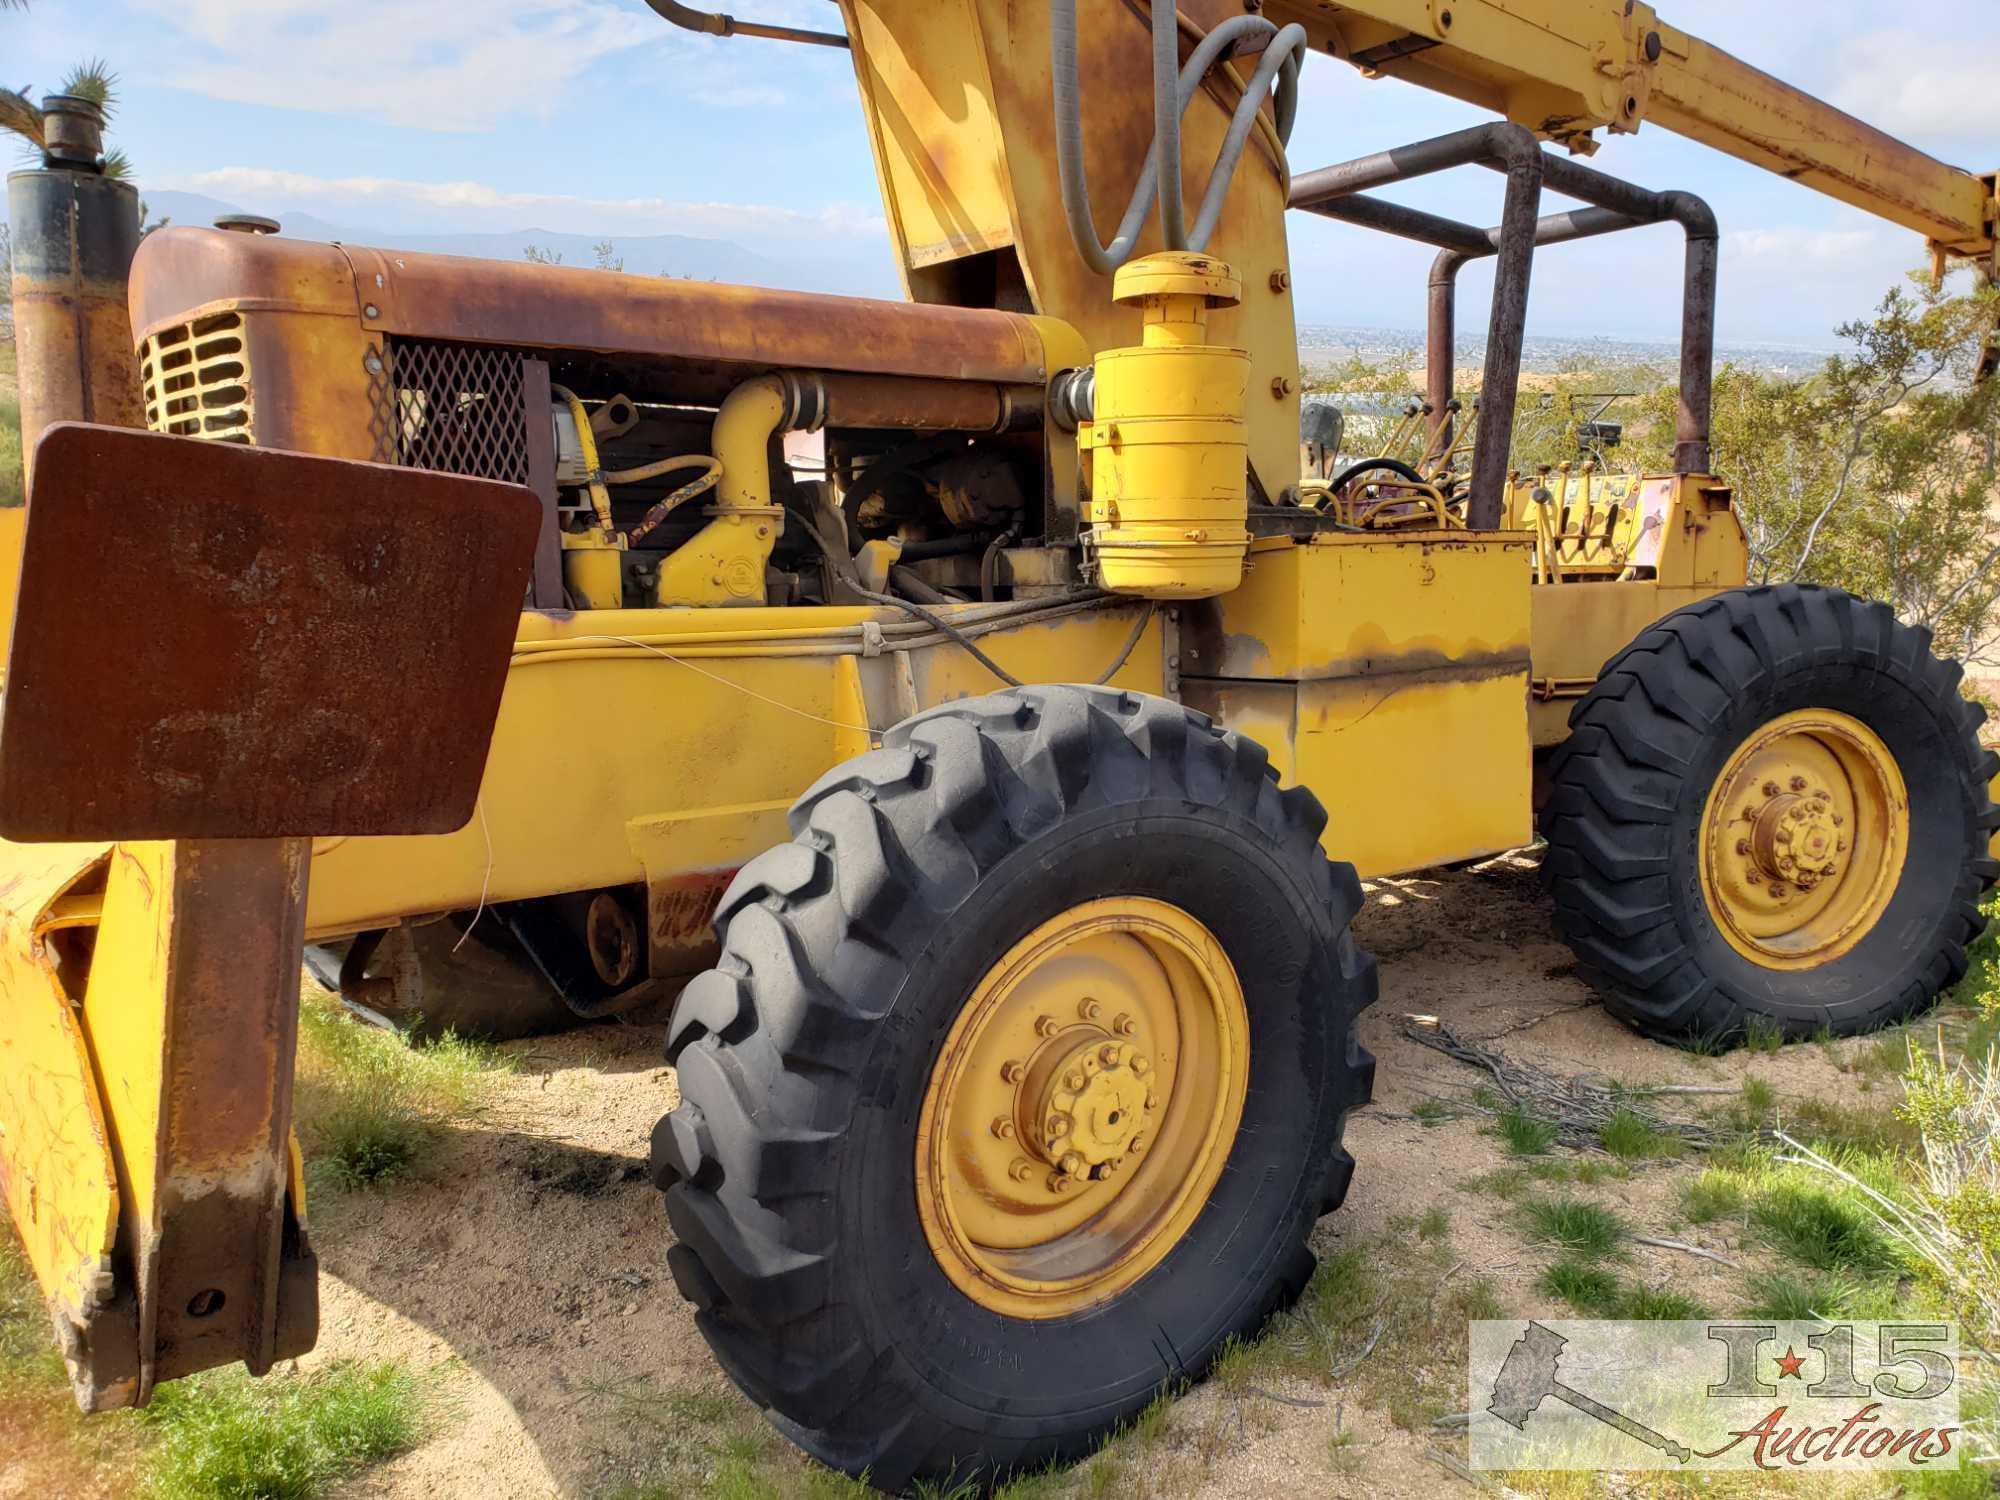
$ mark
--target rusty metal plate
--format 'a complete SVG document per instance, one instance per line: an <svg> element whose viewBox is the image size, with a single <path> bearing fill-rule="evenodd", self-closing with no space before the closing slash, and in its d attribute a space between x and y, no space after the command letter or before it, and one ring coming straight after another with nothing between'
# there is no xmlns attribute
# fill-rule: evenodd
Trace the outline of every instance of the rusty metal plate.
<svg viewBox="0 0 2000 1500"><path fill-rule="evenodd" d="M16 841L445 833L472 817L532 560L541 508L529 489L494 481L86 424L56 424L39 442L4 696L0 696L0 834Z"/></svg>

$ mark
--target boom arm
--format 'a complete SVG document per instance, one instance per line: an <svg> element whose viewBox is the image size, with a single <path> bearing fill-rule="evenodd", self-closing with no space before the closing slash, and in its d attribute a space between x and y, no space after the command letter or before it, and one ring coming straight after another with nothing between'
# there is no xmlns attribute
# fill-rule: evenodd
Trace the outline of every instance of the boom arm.
<svg viewBox="0 0 2000 1500"><path fill-rule="evenodd" d="M1588 151L1589 132L1602 128L1629 134L1648 120L1924 234L1935 253L1991 260L1995 253L1995 179L1948 165L1660 20L1652 6L1620 0L1350 0L1337 6L1317 0L1269 0L1262 12L1281 24L1294 20L1308 28L1315 50L1342 58L1373 75L1396 77L1477 104L1552 139Z"/></svg>
<svg viewBox="0 0 2000 1500"><path fill-rule="evenodd" d="M1344 59L1371 76L1393 77L1466 100L1588 155L1596 129L1632 134L1649 121L1923 234L1937 257L1976 257L1998 270L1996 178L1949 165L1659 19L1653 7L1629 0L1269 0L1255 8L1279 26L1295 21L1307 29L1314 50ZM841 36L748 24L664 0L647 0L654 10L679 25L720 35L757 35L842 45Z"/></svg>

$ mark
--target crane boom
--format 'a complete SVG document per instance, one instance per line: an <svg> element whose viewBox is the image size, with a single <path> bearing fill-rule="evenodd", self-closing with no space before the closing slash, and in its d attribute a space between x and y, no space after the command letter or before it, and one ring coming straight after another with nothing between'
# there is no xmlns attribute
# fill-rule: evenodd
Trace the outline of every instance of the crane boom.
<svg viewBox="0 0 2000 1500"><path fill-rule="evenodd" d="M1304 25L1316 51L1346 60L1371 75L1394 77L1474 103L1577 150L1593 150L1591 131L1631 133L1649 121L1923 234L1937 253L1991 260L1995 253L1995 179L1951 166L1661 20L1650 5L1624 0L1271 0L1262 9L1273 21Z"/></svg>

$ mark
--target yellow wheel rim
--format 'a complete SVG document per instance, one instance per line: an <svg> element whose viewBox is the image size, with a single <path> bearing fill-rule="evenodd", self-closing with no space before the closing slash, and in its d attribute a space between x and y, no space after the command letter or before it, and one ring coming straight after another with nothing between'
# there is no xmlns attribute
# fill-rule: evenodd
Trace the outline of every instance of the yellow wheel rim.
<svg viewBox="0 0 2000 1500"><path fill-rule="evenodd" d="M932 1073L919 1116L916 1147L917 1204L928 1244L952 1283L983 1307L1016 1318L1055 1318L1075 1313L1123 1292L1162 1260L1193 1224L1220 1175L1239 1126L1248 1080L1249 1020L1236 970L1207 927L1181 909L1151 898L1119 897L1086 902L1035 928L988 971L955 1021Z"/></svg>
<svg viewBox="0 0 2000 1500"><path fill-rule="evenodd" d="M1704 898L1726 940L1743 956L1769 969L1798 970L1823 966L1851 950L1879 922L1899 883L1909 844L1909 813L1906 787L1892 754L1874 732L1850 715L1809 708L1786 714L1757 729L1729 758L1710 795L1702 824L1699 853Z"/></svg>

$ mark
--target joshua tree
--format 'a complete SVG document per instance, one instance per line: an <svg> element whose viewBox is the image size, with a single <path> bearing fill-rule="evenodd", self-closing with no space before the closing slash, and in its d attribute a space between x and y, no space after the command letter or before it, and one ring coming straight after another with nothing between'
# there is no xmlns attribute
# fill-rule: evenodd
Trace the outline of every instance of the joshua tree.
<svg viewBox="0 0 2000 1500"><path fill-rule="evenodd" d="M108 121L115 109L117 76L102 59L92 59L72 68L55 93L84 98L96 104ZM0 127L17 134L39 149L44 143L42 111L33 103L31 86L24 85L16 91L0 87ZM130 162L123 151L107 152L102 166L106 176L121 178L130 176ZM0 10L27 8L28 0L0 0Z"/></svg>

